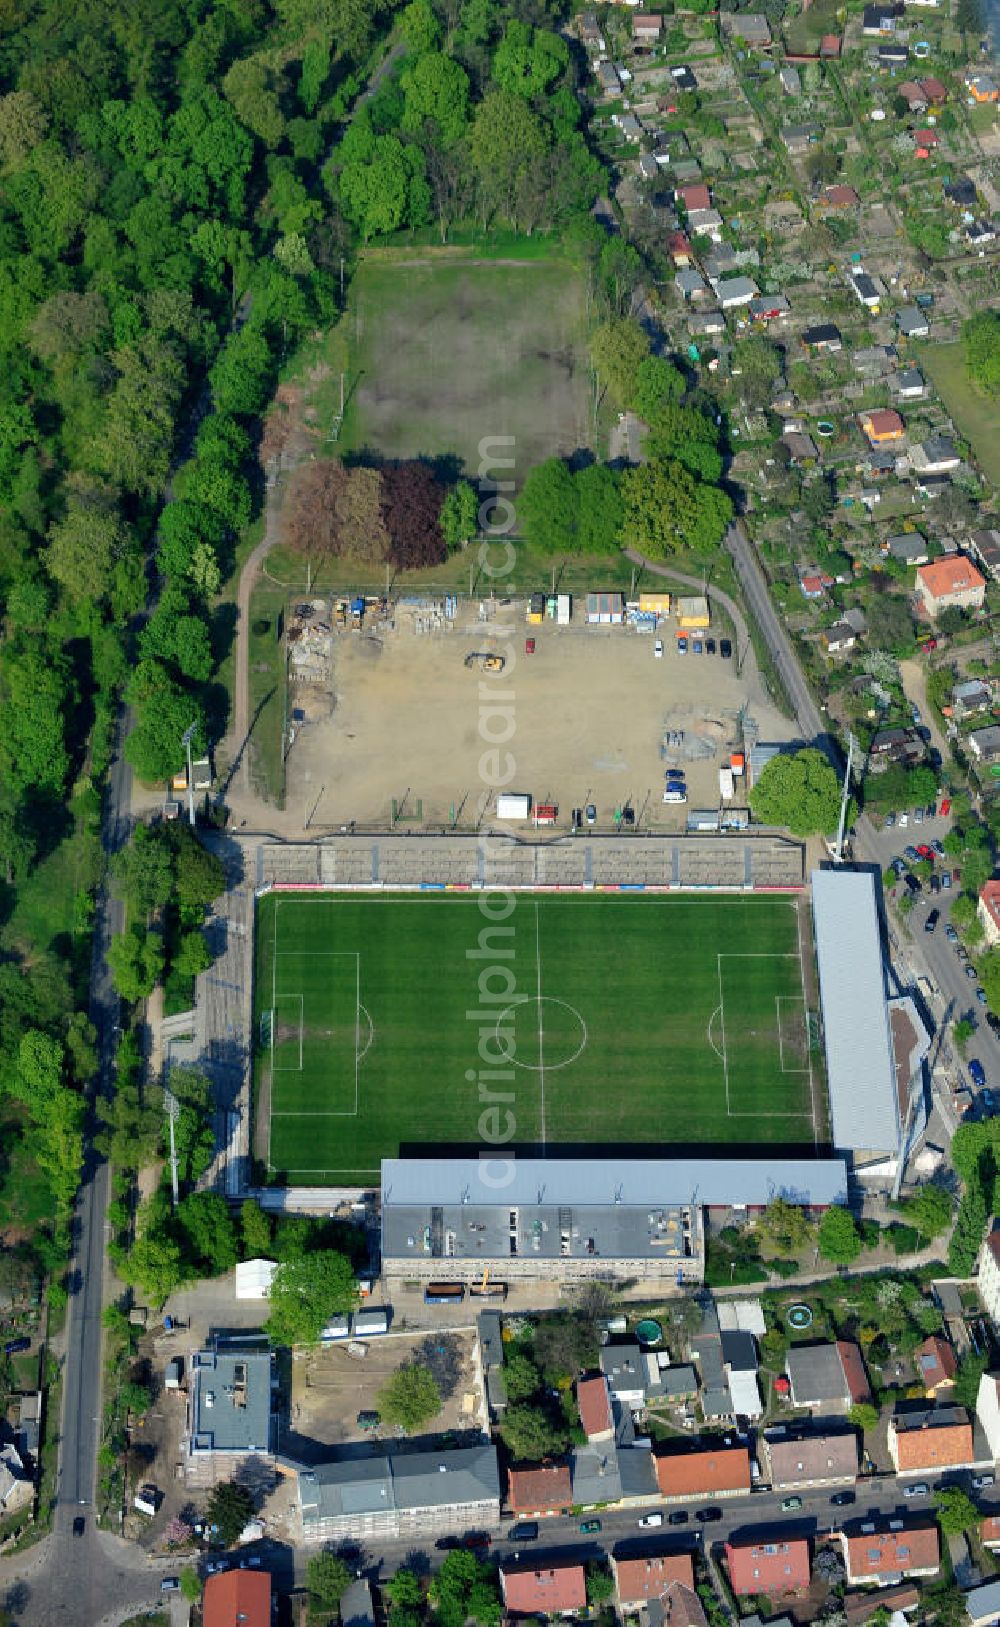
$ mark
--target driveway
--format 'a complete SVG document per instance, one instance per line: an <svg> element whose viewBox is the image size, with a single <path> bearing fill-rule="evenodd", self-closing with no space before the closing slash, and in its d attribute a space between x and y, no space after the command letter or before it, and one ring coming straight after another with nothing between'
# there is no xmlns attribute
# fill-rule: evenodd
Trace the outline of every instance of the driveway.
<svg viewBox="0 0 1000 1627"><path fill-rule="evenodd" d="M900 675L905 695L910 704L918 709L921 719L921 726L927 729L931 742L941 755L942 763L946 762L950 754L950 747L937 722L935 713L928 700L925 670L921 664L913 660L900 661Z"/></svg>

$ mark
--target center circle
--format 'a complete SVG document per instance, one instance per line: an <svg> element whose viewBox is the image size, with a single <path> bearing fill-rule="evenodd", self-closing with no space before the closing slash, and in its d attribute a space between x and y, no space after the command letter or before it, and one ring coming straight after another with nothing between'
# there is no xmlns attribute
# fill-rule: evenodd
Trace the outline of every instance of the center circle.
<svg viewBox="0 0 1000 1627"><path fill-rule="evenodd" d="M555 997L526 995L502 1011L496 1023L495 1038L505 1060L520 1068L539 1073L565 1068L577 1060L587 1045L588 1033L584 1019L575 1007ZM534 1061L522 1060L534 1056Z"/></svg>

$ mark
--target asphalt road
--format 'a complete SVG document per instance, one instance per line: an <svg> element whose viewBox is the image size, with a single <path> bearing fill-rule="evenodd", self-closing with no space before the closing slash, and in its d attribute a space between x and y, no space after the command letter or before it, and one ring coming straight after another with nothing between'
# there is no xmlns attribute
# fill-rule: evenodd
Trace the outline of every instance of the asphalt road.
<svg viewBox="0 0 1000 1627"><path fill-rule="evenodd" d="M766 1526L772 1541L777 1533L820 1538L865 1515L908 1517L933 1510L933 1481L928 1478L929 1493L908 1498L893 1477L880 1477L858 1481L853 1504L836 1508L830 1499L840 1488L800 1492L802 1508L784 1512L780 1506L786 1494L767 1491L679 1505L658 1505L664 1516L663 1527L649 1529L639 1526L640 1517L653 1509L602 1511L594 1515L538 1519L539 1535L535 1541L512 1543L506 1536L514 1522L505 1518L501 1534L494 1536L488 1552L498 1563L516 1558L540 1562L549 1557L595 1559L626 1546L632 1552L692 1549L720 1544L734 1533L748 1535ZM432 1542L411 1539L406 1542L357 1544L355 1563L372 1576L385 1580L403 1564L436 1570L446 1554ZM276 1547L264 1553L264 1562L284 1587L304 1582L307 1553ZM719 1509L720 1519L704 1524L696 1519L696 1511L704 1506ZM589 1536L580 1531L581 1521L592 1518L600 1521L600 1532ZM679 1509L688 1514L687 1524L672 1526L667 1521ZM993 1490L976 1496L986 1513L993 1511L987 1500L995 1497ZM944 1476L967 1486L967 1478Z"/></svg>
<svg viewBox="0 0 1000 1627"><path fill-rule="evenodd" d="M738 522L730 527L726 540L747 603L767 645L771 658L796 717L803 741L837 757L838 751L809 689L790 638L780 621L772 603L764 576L752 546L742 526Z"/></svg>
<svg viewBox="0 0 1000 1627"><path fill-rule="evenodd" d="M985 1008L976 1001L976 983L965 975L964 965L943 932L957 889L934 894L922 893L910 918L911 942L896 926L900 949L895 960L904 980L914 984L919 976L926 975L940 992L940 998L932 999L930 1014L938 1028L966 1014L976 1022L976 1032L965 1053L982 1061L990 1086L1000 1091L1000 1038L992 1033L985 1022ZM802 739L821 747L842 768L840 750L810 692L793 645L776 612L752 545L738 522L731 527L726 540L746 598L795 713ZM907 844L916 844L946 835L950 822L938 820L884 832L864 815L857 822L853 843L855 859L861 864L877 864L882 872ZM932 906L940 909L940 922L932 935L921 930ZM958 1073L968 1083L967 1070L959 1061Z"/></svg>
<svg viewBox="0 0 1000 1627"><path fill-rule="evenodd" d="M108 1205L109 1169L89 1139L74 1224L74 1246L67 1317L65 1376L58 1490L57 1529L70 1529L74 1513L94 1502L100 1410L105 1213ZM96 906L89 1012L97 1032L99 1068L94 1097L111 1091L120 1004L108 970L107 952L112 936L122 928L122 904L103 889ZM126 714L120 719L118 747L111 771L102 829L102 842L107 855L116 852L127 836L132 775L120 748L129 725Z"/></svg>

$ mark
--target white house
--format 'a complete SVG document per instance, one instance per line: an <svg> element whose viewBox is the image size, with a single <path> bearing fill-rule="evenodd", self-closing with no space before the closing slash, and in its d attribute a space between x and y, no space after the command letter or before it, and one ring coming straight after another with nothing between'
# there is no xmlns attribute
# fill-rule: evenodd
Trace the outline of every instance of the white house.
<svg viewBox="0 0 1000 1627"><path fill-rule="evenodd" d="M716 293L723 311L747 305L757 296L759 291L755 283L748 277L734 277L727 279L721 279L716 285Z"/></svg>
<svg viewBox="0 0 1000 1627"><path fill-rule="evenodd" d="M992 1458L996 1461L1000 1461L1000 1374L987 1372L982 1374L976 1400L976 1414L988 1441Z"/></svg>
<svg viewBox="0 0 1000 1627"><path fill-rule="evenodd" d="M977 1284L982 1301L991 1319L996 1323L1000 1320L1000 1231L992 1231L985 1239L979 1254Z"/></svg>

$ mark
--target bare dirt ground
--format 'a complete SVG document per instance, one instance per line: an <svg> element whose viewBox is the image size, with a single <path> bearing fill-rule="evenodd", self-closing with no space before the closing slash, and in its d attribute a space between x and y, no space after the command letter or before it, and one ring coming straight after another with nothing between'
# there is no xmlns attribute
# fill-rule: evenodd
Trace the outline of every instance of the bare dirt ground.
<svg viewBox="0 0 1000 1627"><path fill-rule="evenodd" d="M415 1334L394 1334L365 1341L367 1354L362 1358L350 1356L344 1343L297 1353L293 1363L291 1427L295 1435L321 1447L394 1439L396 1433L385 1425L370 1433L357 1426L358 1413L377 1409L379 1390L401 1365L416 1360L433 1371L443 1398L441 1413L426 1427L436 1433L478 1428L482 1415L482 1386L474 1358L475 1336L467 1329Z"/></svg>
<svg viewBox="0 0 1000 1627"><path fill-rule="evenodd" d="M514 765L507 787L560 806L559 827L568 829L572 808L596 804L599 828L613 828L614 810L630 801L642 826L682 830L689 807L718 807L718 769L739 742L738 713L748 703L762 740L790 740L795 726L779 715L752 677L747 685L730 659L676 653L676 623L660 628L665 655L654 660L652 635L619 628L525 626L522 608L509 607L494 623L418 635L403 620L378 640L344 631L335 640L332 694L296 691L292 703L306 710L288 759L287 817L301 828L308 816L310 829L388 823L393 797L424 826L442 826L455 818L467 830L494 807L481 758L492 750L509 753ZM682 766L687 774L689 806L663 805L664 772L667 766ZM503 651L508 665L499 677L463 666L467 652ZM665 751L665 732L683 732L684 740ZM523 645L528 634L536 638L536 654L526 657Z"/></svg>

